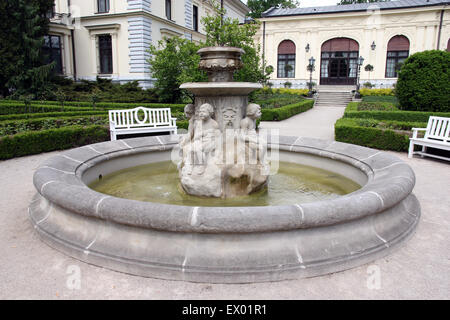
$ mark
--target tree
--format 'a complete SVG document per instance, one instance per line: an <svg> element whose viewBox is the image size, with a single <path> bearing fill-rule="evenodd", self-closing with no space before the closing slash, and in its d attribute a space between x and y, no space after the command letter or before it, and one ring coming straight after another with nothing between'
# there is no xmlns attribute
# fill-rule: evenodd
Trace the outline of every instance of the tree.
<svg viewBox="0 0 450 320"><path fill-rule="evenodd" d="M43 36L48 33L48 26L49 20L45 17L45 13L54 6L52 0L19 0L15 1L0 1L0 64L2 68L0 75L0 93L6 96L10 93L10 88L16 95L29 94L39 95L46 87L54 64L46 64L42 54Z"/></svg>
<svg viewBox="0 0 450 320"><path fill-rule="evenodd" d="M200 48L210 46L229 46L242 48L246 52L241 56L244 67L236 72L234 76L235 81L256 82L264 83L273 71L273 67L263 68L260 56L260 46L254 43L254 37L260 26L258 22L240 25L238 19L222 18L226 12L215 2L215 14L212 16L203 17L201 22L204 26L206 35L206 43L196 44L188 40L176 37L164 40L159 42L158 46L151 46L149 51L152 57L148 60L150 66L150 70L156 79L155 86L161 102L181 102L186 92L178 88L182 83L191 82L207 81L207 77L206 73L198 68L200 57L197 52Z"/></svg>
<svg viewBox="0 0 450 320"><path fill-rule="evenodd" d="M450 112L450 52L435 50L430 50L413 54L405 60L399 72L396 87L396 93L401 109L405 110L418 111Z"/></svg>
<svg viewBox="0 0 450 320"><path fill-rule="evenodd" d="M275 7L279 6L283 8L294 8L298 6L299 6L299 2L296 0L248 0L247 5L250 9L251 10L249 14L248 15L253 18L261 18L263 12L271 8L271 7Z"/></svg>
<svg viewBox="0 0 450 320"><path fill-rule="evenodd" d="M265 83L270 73L274 71L270 68L263 68L260 56L260 46L255 44L254 37L260 27L260 23L256 21L252 23L248 23L241 25L237 19L225 18L221 18L227 14L225 10L220 8L218 5L214 3L215 13L213 16L207 16L202 18L202 23L204 26L206 34L206 46L229 46L242 48L245 52L242 56L244 67L233 75L236 81L257 82Z"/></svg>
<svg viewBox="0 0 450 320"><path fill-rule="evenodd" d="M158 43L158 46L151 46L149 51L152 57L148 60L150 66L150 70L154 78L156 78L155 87L160 101L173 103L178 102L182 102L183 92L179 87L182 83L188 82L207 81L206 73L199 69L198 65L201 57L196 53L202 46L194 43L182 38L175 37L173 38L166 38Z"/></svg>
<svg viewBox="0 0 450 320"><path fill-rule="evenodd" d="M369 3L382 2L386 2L391 0L341 0L340 3L337 4L342 5L353 4L362 3Z"/></svg>

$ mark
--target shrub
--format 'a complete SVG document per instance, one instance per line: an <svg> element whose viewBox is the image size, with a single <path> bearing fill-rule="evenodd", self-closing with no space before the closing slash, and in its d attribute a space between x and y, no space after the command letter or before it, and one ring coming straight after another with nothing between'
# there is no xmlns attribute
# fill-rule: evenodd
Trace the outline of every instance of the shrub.
<svg viewBox="0 0 450 320"><path fill-rule="evenodd" d="M292 117L292 116L306 111L312 108L314 104L314 100L307 100L294 104L289 105L278 108L268 109L262 109L262 114L261 121L278 121L286 119Z"/></svg>
<svg viewBox="0 0 450 320"><path fill-rule="evenodd" d="M413 122L428 122L428 118L431 116L446 117L450 117L450 112L431 112L409 111L358 111L358 102L350 102L345 110L344 118L354 118L367 119L388 120L400 121Z"/></svg>
<svg viewBox="0 0 450 320"><path fill-rule="evenodd" d="M394 96L394 90L392 89L375 89L362 88L360 91L361 96Z"/></svg>
<svg viewBox="0 0 450 320"><path fill-rule="evenodd" d="M428 122L428 117L433 116L450 117L450 112L445 113L429 112L407 111L358 111L358 102L351 102L347 107L344 114L344 118L363 118L367 119L390 120L398 121L415 122Z"/></svg>
<svg viewBox="0 0 450 320"><path fill-rule="evenodd" d="M0 121L13 120L20 120L40 118L61 117L83 116L98 115L106 115L108 111L102 110L104 111L77 111L61 112L39 113L32 113L18 114L0 115Z"/></svg>
<svg viewBox="0 0 450 320"><path fill-rule="evenodd" d="M380 102L360 102L362 103L358 103L357 110L360 111L393 111L398 110L395 106L390 103Z"/></svg>
<svg viewBox="0 0 450 320"><path fill-rule="evenodd" d="M405 110L450 112L450 52L435 50L429 51L419 52L412 55L406 59L399 73L396 89L401 109Z"/></svg>
<svg viewBox="0 0 450 320"><path fill-rule="evenodd" d="M37 113L52 112L56 112L61 111L61 107L56 105L32 105L26 106L20 103L9 103L11 104L2 103L0 106L0 115L16 114L25 113ZM88 111L92 108L88 108L84 107L82 108L76 107L65 107L65 111Z"/></svg>
<svg viewBox="0 0 450 320"><path fill-rule="evenodd" d="M185 104L146 103L125 103L103 102L98 102L96 105L96 110L101 109L105 110L124 109L135 108L141 106L149 108L171 108L172 112L183 112ZM22 102L11 100L0 101L0 114L29 113L25 108L25 106ZM45 112L60 111L61 109L56 101L33 101L31 107L31 113L35 112ZM82 102L66 101L64 111L94 111L91 102Z"/></svg>
<svg viewBox="0 0 450 320"><path fill-rule="evenodd" d="M9 135L13 135L21 132L28 131L32 131L52 129L76 125L107 125L109 121L106 114L104 115L93 115L81 117L54 117L46 118L30 119L11 121L4 121L0 122L0 136Z"/></svg>
<svg viewBox="0 0 450 320"><path fill-rule="evenodd" d="M365 96L361 98L363 102L389 102L394 105L398 105L398 101L396 97L394 96Z"/></svg>
<svg viewBox="0 0 450 320"><path fill-rule="evenodd" d="M335 139L337 141L360 145L383 150L404 151L408 151L409 141L409 135L395 132L394 130L359 126L356 119L350 119L342 118L337 121L335 125Z"/></svg>

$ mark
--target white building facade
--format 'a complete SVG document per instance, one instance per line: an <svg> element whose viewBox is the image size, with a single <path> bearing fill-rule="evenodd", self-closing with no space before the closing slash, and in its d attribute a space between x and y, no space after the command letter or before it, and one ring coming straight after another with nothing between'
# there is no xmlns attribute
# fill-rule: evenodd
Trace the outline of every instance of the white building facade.
<svg viewBox="0 0 450 320"><path fill-rule="evenodd" d="M270 81L277 87L283 87L285 82L290 82L293 88L305 88L310 80L310 72L306 69L312 56L315 60L315 69L312 73L312 81L321 85L355 85L360 71L360 84L368 82L378 88L390 88L396 83L398 67L408 56L414 53L427 50L450 50L450 0L401 0L396 1L377 3L291 9L271 8L263 14L261 29L258 34L258 41L262 47L267 64L273 66L275 70ZM358 68L358 57L364 58L363 64ZM372 71L366 71L366 65L374 66Z"/></svg>
<svg viewBox="0 0 450 320"><path fill-rule="evenodd" d="M97 76L122 83L136 80L145 88L151 87L154 80L150 73L147 60L150 56L147 51L151 44L155 45L165 37L180 36L195 42L205 39L201 18L214 13L211 0L55 0L53 12L49 13L50 21L50 31L46 39L44 47L51 61L56 61L56 72L67 77L78 79L95 80ZM239 0L224 0L224 7L227 11L227 16L237 18L240 22L244 22L245 16L249 11L248 7Z"/></svg>

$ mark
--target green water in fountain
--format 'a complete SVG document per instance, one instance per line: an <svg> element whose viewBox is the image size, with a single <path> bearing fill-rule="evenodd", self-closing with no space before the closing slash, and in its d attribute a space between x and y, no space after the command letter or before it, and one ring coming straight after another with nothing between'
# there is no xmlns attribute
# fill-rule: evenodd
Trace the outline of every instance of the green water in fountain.
<svg viewBox="0 0 450 320"><path fill-rule="evenodd" d="M269 177L269 181L267 189L250 195L236 198L227 199L200 197L188 195L181 189L179 174L175 165L170 161L166 161L137 166L121 170L105 176L91 184L90 188L102 193L117 197L135 200L177 205L194 206L266 206L295 204L332 199L355 191L362 186L341 175L328 171L308 166L286 162L280 162L278 173Z"/></svg>

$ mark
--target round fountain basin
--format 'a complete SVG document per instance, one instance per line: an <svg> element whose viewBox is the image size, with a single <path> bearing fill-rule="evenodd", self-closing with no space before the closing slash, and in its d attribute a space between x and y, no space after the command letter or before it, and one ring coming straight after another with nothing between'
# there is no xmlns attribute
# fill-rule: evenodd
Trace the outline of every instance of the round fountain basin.
<svg viewBox="0 0 450 320"><path fill-rule="evenodd" d="M130 139L96 144L67 151L49 159L38 168L34 176L34 183L37 191L29 210L32 223L43 240L54 248L85 262L128 273L151 277L199 282L240 283L283 280L321 275L355 267L386 255L412 235L420 218L420 206L412 192L415 182L414 173L406 163L395 157L380 151L348 144L301 137L279 137L279 144L269 144L269 148L279 148L280 161L323 169L350 179L362 187L350 193L319 201L307 202L295 201L280 205L248 206L220 206L180 205L124 199L94 191L88 185L115 172L149 163L159 163L170 160L172 148L177 144L176 136L154 137Z"/></svg>
<svg viewBox="0 0 450 320"><path fill-rule="evenodd" d="M89 184L90 188L101 193L121 198L150 202L189 206L203 206L208 207L221 206L225 207L234 206L262 206L294 204L333 199L355 191L360 188L359 184L339 174L318 168L290 162L279 162L277 173L269 177L268 186L262 190L245 196L230 198L200 197L187 194L182 188L177 167L172 161L162 161L119 170L106 176L101 175L97 180Z"/></svg>

